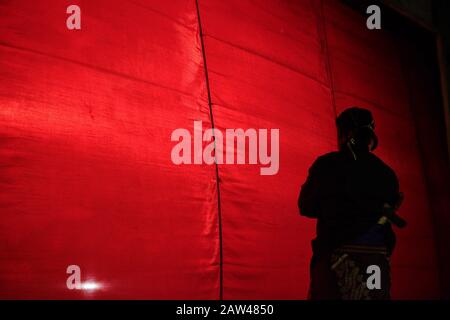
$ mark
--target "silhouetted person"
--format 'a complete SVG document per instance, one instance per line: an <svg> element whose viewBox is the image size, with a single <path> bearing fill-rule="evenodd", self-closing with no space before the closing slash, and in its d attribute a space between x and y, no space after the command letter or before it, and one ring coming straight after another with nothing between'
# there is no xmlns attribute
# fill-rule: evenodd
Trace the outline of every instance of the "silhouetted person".
<svg viewBox="0 0 450 320"><path fill-rule="evenodd" d="M389 258L395 246L395 236L391 227L391 222L397 222L401 225L403 221L394 213L401 201L398 180L393 170L371 152L377 147L378 141L374 131L375 125L370 111L354 107L343 111L336 120L339 151L329 153L319 157L310 168L308 178L301 188L298 204L301 215L317 219L317 237L312 241L313 253L310 269L311 281L309 295L309 299L390 299L390 273ZM371 273L366 273L368 265L377 265L381 270L381 283L376 283L371 277L371 285L381 286L381 289L369 289L366 282Z"/></svg>

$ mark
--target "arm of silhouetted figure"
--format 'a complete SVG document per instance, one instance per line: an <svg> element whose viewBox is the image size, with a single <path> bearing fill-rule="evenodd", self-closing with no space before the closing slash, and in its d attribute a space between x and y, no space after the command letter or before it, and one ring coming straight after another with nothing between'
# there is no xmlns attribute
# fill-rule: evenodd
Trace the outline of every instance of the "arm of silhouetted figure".
<svg viewBox="0 0 450 320"><path fill-rule="evenodd" d="M316 161L311 167L308 172L308 177L304 184L302 185L298 200L298 206L300 215L312 218L317 218L318 216L319 189L318 188L319 184L318 177L318 167Z"/></svg>

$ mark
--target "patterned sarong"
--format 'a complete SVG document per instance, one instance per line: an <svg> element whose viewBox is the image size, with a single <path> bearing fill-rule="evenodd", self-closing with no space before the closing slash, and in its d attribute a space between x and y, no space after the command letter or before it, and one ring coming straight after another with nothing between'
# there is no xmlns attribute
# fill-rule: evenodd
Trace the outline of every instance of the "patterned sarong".
<svg viewBox="0 0 450 320"><path fill-rule="evenodd" d="M386 247L382 246L354 245L344 245L334 251L331 256L331 269L334 273L337 287L337 292L340 299L345 300L385 300L390 299L390 262L387 253ZM367 279L376 272L367 268L370 266L378 266L380 273L379 289L367 285Z"/></svg>
<svg viewBox="0 0 450 320"><path fill-rule="evenodd" d="M390 289L391 285L390 268L390 262L386 247L380 246L354 244L342 246L330 253L323 253L314 255L311 264L311 281L309 293L309 299L314 300L385 300L390 299ZM378 266L380 273L380 289L370 289L366 282L373 273L373 271L368 272L367 268L372 265Z"/></svg>

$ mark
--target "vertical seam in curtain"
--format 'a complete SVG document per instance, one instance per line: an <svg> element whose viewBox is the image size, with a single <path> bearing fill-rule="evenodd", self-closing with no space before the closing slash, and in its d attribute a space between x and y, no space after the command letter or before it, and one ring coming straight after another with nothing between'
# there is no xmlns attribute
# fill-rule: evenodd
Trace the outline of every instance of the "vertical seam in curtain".
<svg viewBox="0 0 450 320"><path fill-rule="evenodd" d="M223 298L223 251L222 228L221 205L220 198L219 173L217 160L216 155L216 145L214 120L213 116L211 95L206 57L204 44L202 27L201 23L199 5L198 0L196 0L196 6L198 22L199 30L199 35L201 46L204 66L206 86L208 98L208 102L211 122L212 133L214 141L214 152L215 164L216 180L217 192L218 214L219 243L219 299L222 300Z"/></svg>
<svg viewBox="0 0 450 320"><path fill-rule="evenodd" d="M335 94L333 78L331 68L331 62L329 52L328 44L328 40L326 26L324 10L324 5L323 0L320 0L319 19L320 19L319 24L319 36L324 47L325 63L325 67L326 71L332 98L333 109L335 118L337 118L337 111L335 99Z"/></svg>

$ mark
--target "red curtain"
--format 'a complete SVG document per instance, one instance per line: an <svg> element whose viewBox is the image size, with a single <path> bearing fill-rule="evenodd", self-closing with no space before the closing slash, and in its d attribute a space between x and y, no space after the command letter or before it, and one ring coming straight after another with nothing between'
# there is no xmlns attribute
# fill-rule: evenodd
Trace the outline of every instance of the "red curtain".
<svg viewBox="0 0 450 320"><path fill-rule="evenodd" d="M73 1L0 1L0 298L242 299L305 299L309 280L310 243L315 222L299 216L296 204L299 189L313 160L318 156L335 148L335 115L349 105L368 107L376 117L380 146L376 153L395 169L406 197L401 213L409 222L408 228L398 233L398 246L393 258L393 298L436 298L438 284L433 231L421 163L398 48L400 44L389 32L365 30L365 19L338 1L273 1L212 0L134 1L78 0L81 11L81 30L66 29L66 9ZM277 175L261 176L258 165L210 165L174 165L171 160L171 133L179 127L193 131L193 121L202 120L204 130L210 127L212 114L215 128L280 128L280 168ZM99 290L69 290L66 286L68 265L80 265L82 280L100 283Z"/></svg>

